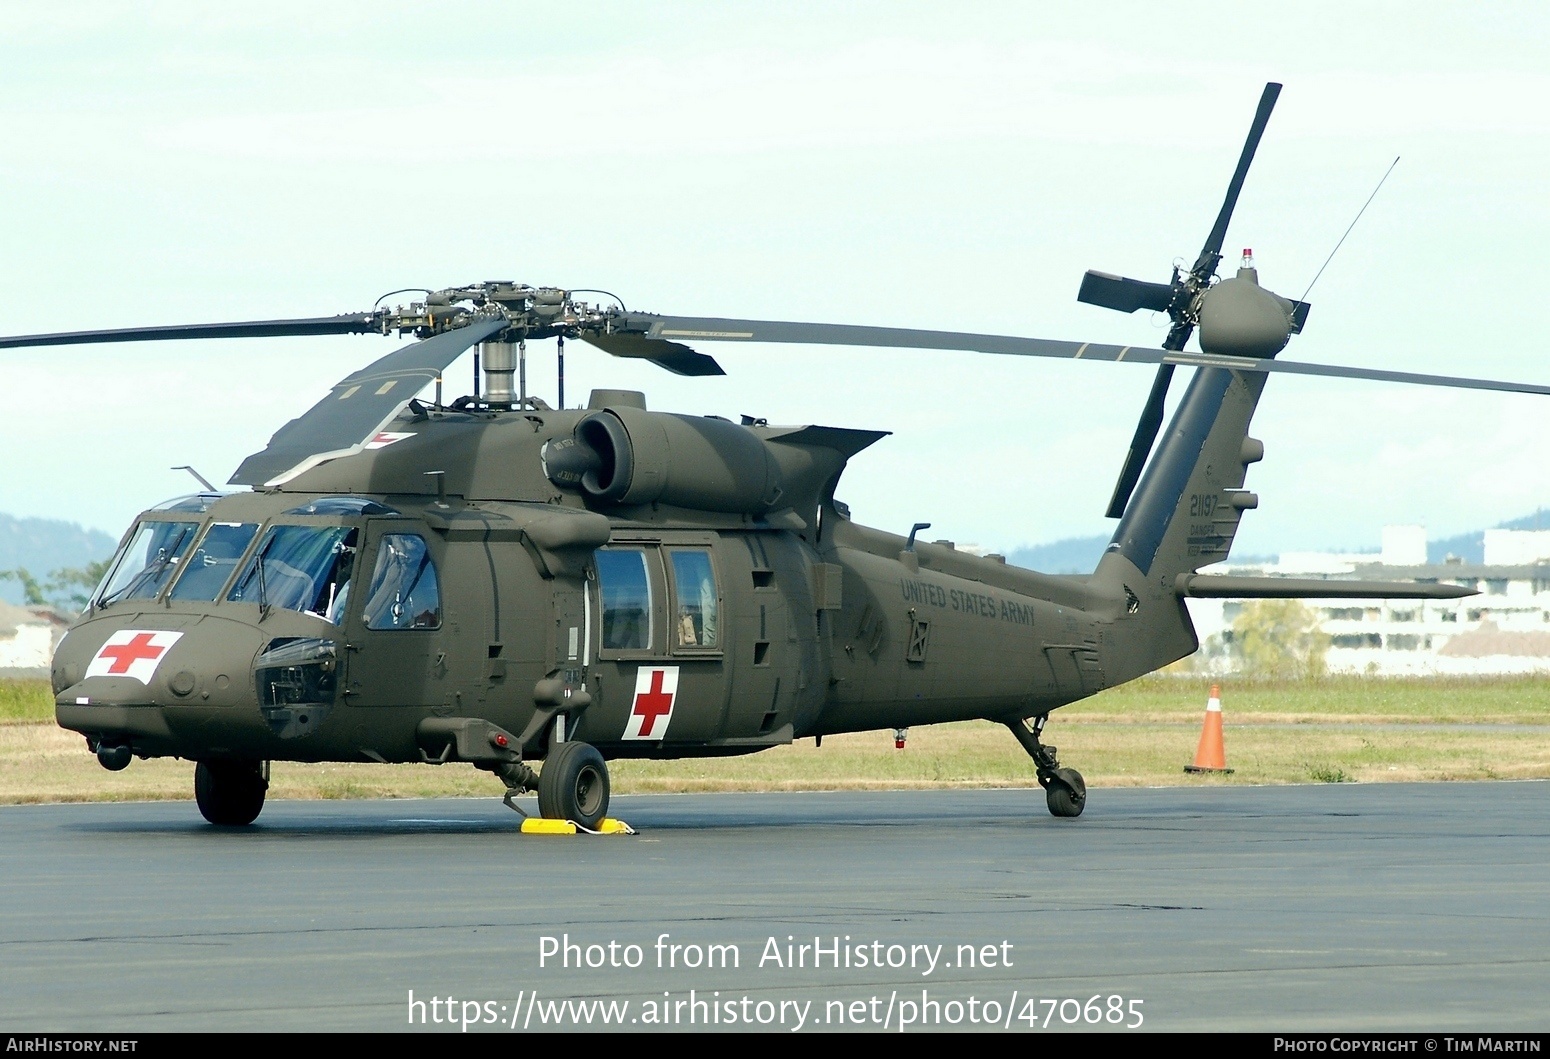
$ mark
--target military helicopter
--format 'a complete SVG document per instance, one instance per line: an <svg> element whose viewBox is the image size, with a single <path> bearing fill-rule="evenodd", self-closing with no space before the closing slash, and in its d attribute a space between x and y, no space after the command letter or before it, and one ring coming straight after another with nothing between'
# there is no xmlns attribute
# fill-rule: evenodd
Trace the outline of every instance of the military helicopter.
<svg viewBox="0 0 1550 1059"><path fill-rule="evenodd" d="M656 315L577 299L577 291L499 281L426 292L410 305L331 317L86 331L0 339L3 347L177 339L398 333L419 339L348 376L235 470L229 495L210 489L145 510L129 529L89 605L61 642L51 669L58 724L81 733L106 769L124 769L135 756L191 758L198 809L214 825L249 825L262 811L271 760L471 764L504 783L506 800L536 789L541 816L595 830L607 824L610 759L740 755L823 735L974 719L1004 723L1030 756L1052 815L1073 818L1085 807L1085 781L1041 738L1051 711L1189 656L1198 646L1185 597L1449 598L1471 594L1461 586L1220 576L1197 571L1226 558L1243 513L1258 505L1244 478L1265 449L1247 430L1269 373L1288 372L1549 394L1550 387L1274 360L1306 323L1309 306L1261 288L1252 262L1217 280L1228 222L1281 86L1267 85L1219 214L1194 265L1161 284L1088 271L1079 300L1127 312L1167 312L1172 325L1160 349L903 328ZM880 431L653 411L639 392L595 389L584 409L564 406L563 347L570 339L693 377L723 373L717 361L688 344L740 341L918 348L1154 364L1158 372L1107 510L1119 526L1092 575L1051 577L937 543L855 524L835 492L849 458L886 436ZM555 338L561 360L557 407L525 392L526 343ZM474 393L443 402L442 372L465 351L475 350ZM1169 379L1179 365L1197 369L1154 456ZM1183 351L1198 326L1202 353Z"/></svg>

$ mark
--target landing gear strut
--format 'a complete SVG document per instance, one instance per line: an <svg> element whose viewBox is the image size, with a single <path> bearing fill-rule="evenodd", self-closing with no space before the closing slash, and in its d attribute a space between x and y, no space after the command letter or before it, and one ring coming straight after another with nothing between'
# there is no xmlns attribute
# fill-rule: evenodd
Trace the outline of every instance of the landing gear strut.
<svg viewBox="0 0 1550 1059"><path fill-rule="evenodd" d="M490 768L491 772L503 781L507 789L502 799L503 804L524 817L528 815L513 802L513 798L528 791L537 791L539 784L539 775L530 767L520 761L502 763Z"/></svg>
<svg viewBox="0 0 1550 1059"><path fill-rule="evenodd" d="M1085 783L1080 773L1073 769L1060 767L1055 746L1040 743L1040 736L1048 718L1046 713L1029 719L1007 722L1007 726L1033 760L1038 781L1046 790L1047 805L1051 814L1057 817L1077 817L1083 812L1086 796Z"/></svg>

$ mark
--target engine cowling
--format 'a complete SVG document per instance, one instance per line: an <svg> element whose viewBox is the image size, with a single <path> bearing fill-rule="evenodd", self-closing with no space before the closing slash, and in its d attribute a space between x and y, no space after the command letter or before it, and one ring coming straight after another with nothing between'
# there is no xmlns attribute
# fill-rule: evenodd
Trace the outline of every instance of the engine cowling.
<svg viewBox="0 0 1550 1059"><path fill-rule="evenodd" d="M577 489L596 502L622 506L634 506L656 502L698 510L751 515L763 514L777 507L783 491L780 468L766 443L743 426L719 419L678 415L627 407L609 407L581 419L570 438L548 442L543 451L545 474L558 486Z"/></svg>

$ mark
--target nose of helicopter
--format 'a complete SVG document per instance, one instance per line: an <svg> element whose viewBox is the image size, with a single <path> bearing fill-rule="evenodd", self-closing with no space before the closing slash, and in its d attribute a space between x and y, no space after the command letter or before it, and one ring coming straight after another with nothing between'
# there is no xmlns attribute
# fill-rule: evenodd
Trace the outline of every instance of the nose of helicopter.
<svg viewBox="0 0 1550 1059"><path fill-rule="evenodd" d="M62 640L53 660L52 675L58 724L87 736L88 744L102 756L103 748L128 748L117 756L103 756L104 765L120 759L127 765L130 750L145 757L183 753L184 737L200 731L199 745L209 748L213 729L229 729L232 739L240 742L246 729L261 733L268 730L259 711L252 667L268 637L256 626L222 617L138 613L122 616L106 615L78 624Z"/></svg>

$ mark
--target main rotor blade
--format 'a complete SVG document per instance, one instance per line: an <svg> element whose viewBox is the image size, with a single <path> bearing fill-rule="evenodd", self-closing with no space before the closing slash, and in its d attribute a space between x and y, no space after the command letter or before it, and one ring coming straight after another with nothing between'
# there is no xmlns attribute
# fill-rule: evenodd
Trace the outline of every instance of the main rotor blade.
<svg viewBox="0 0 1550 1059"><path fill-rule="evenodd" d="M1379 369L1371 369L1275 360L1258 360L1200 354L1168 353L1165 363L1201 367L1221 367L1239 370L1357 379L1503 392L1550 395L1550 385L1436 375ZM1141 360L1141 357L1127 357L1127 360Z"/></svg>
<svg viewBox="0 0 1550 1059"><path fill-rule="evenodd" d="M230 484L252 486L280 484L327 460L360 452L424 386L439 377L444 369L475 343L509 326L505 317L482 318L392 352L335 384L330 393L305 413L280 428L263 450L246 458L230 479Z"/></svg>
<svg viewBox="0 0 1550 1059"><path fill-rule="evenodd" d="M632 323L651 326L645 338L825 345L952 350L1050 358L1227 368L1235 370L1365 379L1413 384L1550 395L1550 385L1261 359L1251 359L1141 347L972 333L815 323L719 318L664 317L630 313Z"/></svg>
<svg viewBox="0 0 1550 1059"><path fill-rule="evenodd" d="M725 375L724 371L714 358L697 352L682 343L649 338L643 335L625 332L602 335L583 333L580 338L614 356L645 359L673 373L684 376L708 376Z"/></svg>
<svg viewBox="0 0 1550 1059"><path fill-rule="evenodd" d="M870 326L722 318L665 317L631 313L629 323L646 331L641 337L648 340L738 341L745 342L954 350L1067 359L1088 357L1109 360L1129 360L1132 353L1153 353L1148 363L1160 363L1167 352L1136 347L970 333Z"/></svg>
<svg viewBox="0 0 1550 1059"><path fill-rule="evenodd" d="M356 313L331 317L128 328L0 337L0 348L7 348L167 340L304 336L378 332L381 318L379 313Z"/></svg>
<svg viewBox="0 0 1550 1059"><path fill-rule="evenodd" d="M1108 518L1120 518L1138 481L1162 423L1166 396L1175 366L1164 362L1159 367L1127 454L1106 512Z"/></svg>
<svg viewBox="0 0 1550 1059"><path fill-rule="evenodd" d="M1209 255L1211 260L1206 267L1205 275L1214 273L1216 262L1220 260L1225 234L1248 171L1282 86L1272 81L1265 86L1255 117L1217 219L1206 241L1194 270L1198 276Z"/></svg>

